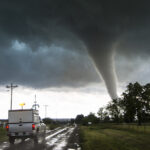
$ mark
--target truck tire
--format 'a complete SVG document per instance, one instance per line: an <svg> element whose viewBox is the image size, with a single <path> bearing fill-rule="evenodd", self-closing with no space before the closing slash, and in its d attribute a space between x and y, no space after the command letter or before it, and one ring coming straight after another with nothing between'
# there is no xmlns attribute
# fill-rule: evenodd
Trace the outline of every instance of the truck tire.
<svg viewBox="0 0 150 150"><path fill-rule="evenodd" d="M45 138L46 134L46 130L44 130L43 135Z"/></svg>
<svg viewBox="0 0 150 150"><path fill-rule="evenodd" d="M36 136L32 139L34 140L34 144L38 144L38 137Z"/></svg>
<svg viewBox="0 0 150 150"><path fill-rule="evenodd" d="M22 139L22 143L26 141L24 140L27 138L22 138L21 141Z"/></svg>
<svg viewBox="0 0 150 150"><path fill-rule="evenodd" d="M44 131L42 135L42 140L44 144L46 141L45 139L46 135L46 131Z"/></svg>
<svg viewBox="0 0 150 150"><path fill-rule="evenodd" d="M14 144L15 138L11 137L9 137L9 140L10 144Z"/></svg>

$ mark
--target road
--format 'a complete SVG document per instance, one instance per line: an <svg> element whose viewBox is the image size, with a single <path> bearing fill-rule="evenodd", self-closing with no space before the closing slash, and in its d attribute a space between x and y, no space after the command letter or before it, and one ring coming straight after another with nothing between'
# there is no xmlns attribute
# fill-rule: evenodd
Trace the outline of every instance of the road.
<svg viewBox="0 0 150 150"><path fill-rule="evenodd" d="M45 139L39 137L38 143L40 144L35 145L32 139L27 139L23 142L20 140L19 139L15 140L15 144L14 145L10 145L9 142L4 142L0 144L0 150L80 150L80 148L76 141L72 141L71 139L77 139L78 134L76 133L77 127L78 126L66 126L62 128L57 128L54 130L49 130L46 132L46 136Z"/></svg>

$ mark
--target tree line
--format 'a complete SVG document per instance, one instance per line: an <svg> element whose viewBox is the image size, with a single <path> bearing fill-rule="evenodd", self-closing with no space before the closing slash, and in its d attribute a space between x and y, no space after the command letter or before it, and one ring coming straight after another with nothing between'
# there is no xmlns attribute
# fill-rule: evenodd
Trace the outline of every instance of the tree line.
<svg viewBox="0 0 150 150"><path fill-rule="evenodd" d="M97 117L94 113L91 113L87 116L79 115L75 118L75 122L81 124L88 124L89 122L94 123L105 122L124 123L122 122L130 123L137 122L139 126L140 125L143 123L148 122L150 121L150 84L142 85L137 82L135 83L130 83L128 84L126 89L119 98L111 100L105 107L100 107L97 113Z"/></svg>

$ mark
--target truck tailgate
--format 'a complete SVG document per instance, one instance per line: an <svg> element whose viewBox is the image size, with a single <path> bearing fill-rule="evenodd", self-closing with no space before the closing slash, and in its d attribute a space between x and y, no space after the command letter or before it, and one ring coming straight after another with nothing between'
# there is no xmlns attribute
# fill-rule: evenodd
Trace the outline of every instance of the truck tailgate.
<svg viewBox="0 0 150 150"><path fill-rule="evenodd" d="M17 123L15 124L9 124L9 132L32 132L32 123Z"/></svg>

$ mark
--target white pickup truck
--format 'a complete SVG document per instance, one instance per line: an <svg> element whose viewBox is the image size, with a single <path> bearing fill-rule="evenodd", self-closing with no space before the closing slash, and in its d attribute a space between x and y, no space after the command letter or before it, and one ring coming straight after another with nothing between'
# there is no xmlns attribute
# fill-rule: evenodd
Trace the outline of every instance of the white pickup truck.
<svg viewBox="0 0 150 150"><path fill-rule="evenodd" d="M9 142L12 144L14 144L15 139L20 138L23 140L27 139L25 138L30 138L34 139L34 142L37 143L38 141L38 137L41 136L45 136L46 129L46 125L42 122L39 116L39 111L34 109L22 109L20 110L9 110L8 115L8 124L6 126L7 132L8 130Z"/></svg>

